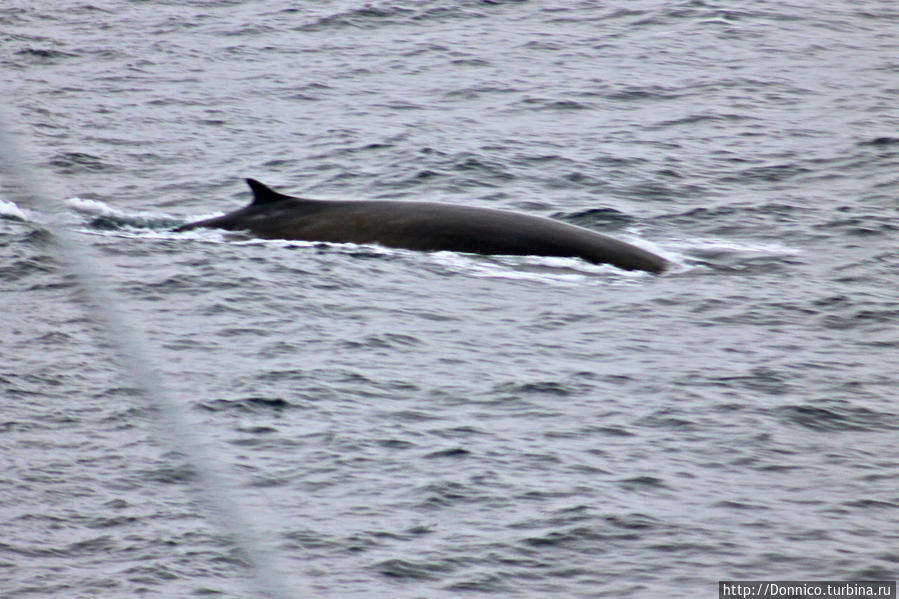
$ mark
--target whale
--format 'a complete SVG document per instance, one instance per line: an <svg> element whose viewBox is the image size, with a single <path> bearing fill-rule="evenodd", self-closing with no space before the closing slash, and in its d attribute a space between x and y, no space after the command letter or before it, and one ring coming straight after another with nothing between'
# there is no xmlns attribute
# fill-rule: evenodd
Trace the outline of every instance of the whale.
<svg viewBox="0 0 899 599"><path fill-rule="evenodd" d="M249 205L217 217L187 223L174 229L179 232L202 228L248 231L257 238L338 243L373 244L389 247L430 252L447 251L488 255L547 256L579 258L594 264L609 264L621 269L659 274L670 268L667 260L647 250L582 227L544 217L499 209L430 202L386 200L315 200L281 194L255 179L245 179L254 196Z"/></svg>

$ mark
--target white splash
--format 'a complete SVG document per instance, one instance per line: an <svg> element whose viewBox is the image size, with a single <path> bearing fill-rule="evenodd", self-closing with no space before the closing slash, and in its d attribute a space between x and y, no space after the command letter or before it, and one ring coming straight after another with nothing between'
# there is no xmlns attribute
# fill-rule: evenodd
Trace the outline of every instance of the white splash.
<svg viewBox="0 0 899 599"><path fill-rule="evenodd" d="M29 215L27 211L22 209L15 203L0 199L0 217L24 221L32 221L33 219Z"/></svg>

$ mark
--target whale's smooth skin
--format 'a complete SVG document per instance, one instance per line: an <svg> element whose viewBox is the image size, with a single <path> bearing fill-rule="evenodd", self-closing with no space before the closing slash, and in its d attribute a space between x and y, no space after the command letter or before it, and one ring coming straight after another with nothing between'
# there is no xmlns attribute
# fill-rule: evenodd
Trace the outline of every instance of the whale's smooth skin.
<svg viewBox="0 0 899 599"><path fill-rule="evenodd" d="M255 197L250 205L221 216L186 224L174 230L184 231L201 227L249 231L260 238L382 245L421 251L450 251L481 254L577 257L596 264L610 264L623 269L663 273L670 265L665 259L646 250L581 227L542 217L495 209L424 202L386 201L331 201L304 199L281 194L253 179L246 179Z"/></svg>

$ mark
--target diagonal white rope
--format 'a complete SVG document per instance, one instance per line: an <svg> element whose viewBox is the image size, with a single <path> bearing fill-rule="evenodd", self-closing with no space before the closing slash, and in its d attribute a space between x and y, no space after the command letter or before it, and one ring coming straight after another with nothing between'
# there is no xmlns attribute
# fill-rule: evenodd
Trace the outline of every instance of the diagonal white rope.
<svg viewBox="0 0 899 599"><path fill-rule="evenodd" d="M51 217L39 226L50 232L59 259L67 264L85 295L94 320L102 326L108 341L118 354L117 360L133 384L159 417L162 430L169 432L170 445L185 457L188 463L198 476L199 488L208 507L217 517L216 522L231 538L252 570L256 588L250 590L272 599L288 599L287 587L269 547L261 539L252 522L258 522L238 500L236 492L226 479L222 466L212 458L207 441L186 411L167 391L161 378L156 372L146 351L147 344L141 331L127 319L109 286L98 273L96 266L99 262L85 243L64 226L53 224L53 215L61 212L59 204L49 198L62 198L42 171L31 167L33 156L21 135L13 135L4 111L0 111L0 169L27 194L30 207Z"/></svg>

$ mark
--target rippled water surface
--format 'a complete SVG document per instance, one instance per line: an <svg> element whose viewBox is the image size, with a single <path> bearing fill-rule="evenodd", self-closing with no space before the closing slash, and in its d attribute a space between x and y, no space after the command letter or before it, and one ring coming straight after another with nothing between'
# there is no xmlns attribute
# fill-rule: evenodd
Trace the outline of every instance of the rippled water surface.
<svg viewBox="0 0 899 599"><path fill-rule="evenodd" d="M280 561L279 568L298 597L609 597L713 596L719 579L891 579L899 562L899 333L899 35L899 11L893 2L559 2L447 1L293 3L280 1L51 3L6 0L0 6L0 81L12 128L30 138L40 167L52 177L66 224L101 257L98 266L132 321L147 331L160 378L203 429ZM0 500L0 596L7 597L246 597L254 594L240 552L209 518L194 473L159 433L158 420L129 383L41 225L49 220L5 165L0 178L0 340L0 450L4 456ZM376 247L264 241L216 231L171 233L173 225L239 207L250 199L242 178L255 177L287 193L319 198L425 200L508 209L566 220L660 252L678 265L659 278L566 259L429 254Z"/></svg>

